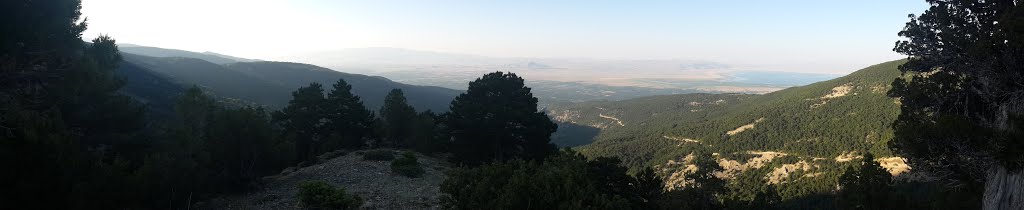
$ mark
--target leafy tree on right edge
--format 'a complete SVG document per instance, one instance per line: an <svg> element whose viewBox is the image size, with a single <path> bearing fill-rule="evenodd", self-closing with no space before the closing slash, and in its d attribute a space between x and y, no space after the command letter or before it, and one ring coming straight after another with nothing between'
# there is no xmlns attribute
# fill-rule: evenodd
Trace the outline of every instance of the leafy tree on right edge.
<svg viewBox="0 0 1024 210"><path fill-rule="evenodd" d="M984 190L984 208L1009 209L1024 209L1024 202L1016 195L995 189L1020 189L1023 185L1000 182L1002 178L1021 175L1020 170L1024 161L1024 82L1024 15L1020 3L1012 0L988 1L947 0L927 0L931 7L919 17L910 16L911 20L899 34L907 39L896 43L895 51L909 56L908 62L900 67L905 76L895 80L890 95L899 98L902 112L894 124L895 136L890 145L897 154L907 158L912 167L943 179L960 189L981 194Z"/></svg>

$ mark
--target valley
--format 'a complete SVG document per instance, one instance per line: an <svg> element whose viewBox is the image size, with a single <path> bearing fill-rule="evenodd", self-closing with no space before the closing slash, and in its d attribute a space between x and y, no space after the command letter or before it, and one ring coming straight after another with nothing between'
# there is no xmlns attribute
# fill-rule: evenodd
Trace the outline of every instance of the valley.
<svg viewBox="0 0 1024 210"><path fill-rule="evenodd" d="M651 166L664 176L665 189L683 189L690 182L688 177L697 170L693 160L693 151L712 152L716 163L724 170L714 175L730 182L730 186L748 185L752 182L761 182L778 187L783 199L793 199L831 191L829 187L818 183L835 183L847 167L855 163L867 152L874 154L878 163L898 180L923 181L926 175L915 174L903 158L894 156L886 144L893 136L890 124L874 122L888 122L898 114L897 102L885 95L891 81L900 74L895 68L905 61L891 61L866 68L838 78L794 87L784 84L770 84L773 78L761 78L760 87L773 87L754 92L749 86L738 93L725 92L721 89L682 89L605 85L580 82L526 81L540 101L539 105L560 127L552 136L552 142L567 147L572 147L590 157L614 157L622 160L624 165L632 171ZM194 82L225 101L240 104L265 104L271 107L284 105L282 98L261 98L268 95L287 95L289 89L312 82L331 83L326 79L340 76L353 85L355 93L367 99L367 107L375 107L387 88L390 80L379 77L350 74L306 64L246 60L219 64L204 60L215 54L204 54L173 50L170 58L126 54L125 67L147 68L177 84ZM465 71L460 74L433 74L415 71L384 72L410 85L392 82L411 92L409 102L417 109L447 110L446 102L458 92L459 81L470 80L475 71ZM234 78L235 83L204 81L203 78ZM125 52L155 53L127 48ZM414 84L434 84L440 87L418 86ZM774 75L795 81L801 80L779 75ZM719 86L738 83L719 82ZM185 71L202 69L202 73ZM714 83L696 82L689 85Z"/></svg>

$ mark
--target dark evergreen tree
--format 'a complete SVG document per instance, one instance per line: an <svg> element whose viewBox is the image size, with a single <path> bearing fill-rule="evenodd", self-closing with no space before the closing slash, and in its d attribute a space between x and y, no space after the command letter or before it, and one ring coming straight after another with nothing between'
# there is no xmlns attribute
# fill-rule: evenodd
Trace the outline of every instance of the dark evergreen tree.
<svg viewBox="0 0 1024 210"><path fill-rule="evenodd" d="M723 209L722 203L718 199L725 191L725 181L715 176L715 173L721 172L723 169L715 160L710 153L700 150L693 153L693 163L697 170L690 174L686 174L686 179L690 181L684 188L667 192L661 202L660 206L670 209Z"/></svg>
<svg viewBox="0 0 1024 210"><path fill-rule="evenodd" d="M839 195L840 206L846 209L889 209L888 193L890 189L891 174L883 168L874 160L874 156L870 153L866 153L860 163L847 169L839 179L839 185L841 189Z"/></svg>
<svg viewBox="0 0 1024 210"><path fill-rule="evenodd" d="M141 104L116 92L122 85L112 74L121 60L115 41L102 35L87 46L80 36L87 24L80 19L80 0L39 1L12 0L0 2L0 163L12 172L0 174L0 201L6 208L23 209L50 209L85 208L110 209L140 204L130 174L141 162L149 143L148 138L140 133L144 125Z"/></svg>
<svg viewBox="0 0 1024 210"><path fill-rule="evenodd" d="M326 137L325 121L323 117L324 109L323 105L325 100L322 87L317 83L313 83L308 86L300 88L292 93L293 99L289 101L289 105L283 109L274 113L274 120L282 125L285 132L294 137L295 146L296 162L300 162L311 160L318 153L317 149L319 145Z"/></svg>
<svg viewBox="0 0 1024 210"><path fill-rule="evenodd" d="M382 106L379 111L382 119L384 132L387 139L385 145L389 145L397 147L405 147L409 145L413 132L413 127L416 122L416 112L407 102L404 94L401 89L392 89L385 98Z"/></svg>
<svg viewBox="0 0 1024 210"><path fill-rule="evenodd" d="M725 181L715 175L715 173L720 172L724 170L710 153L699 151L694 153L693 164L697 167L697 171L686 177L693 180L695 186L692 188L698 188L712 196L715 196L723 192L725 188Z"/></svg>
<svg viewBox="0 0 1024 210"><path fill-rule="evenodd" d="M142 185L146 201L156 202L149 204L165 208L183 208L189 205L189 197L212 191L215 184L210 178L212 174L207 167L211 162L211 155L205 148L209 139L208 132L213 116L219 109L215 100L203 94L199 88L194 87L185 91L178 101L175 107L178 117L169 127L166 135L155 145L156 151L148 156L144 164L139 170L139 176L146 181Z"/></svg>
<svg viewBox="0 0 1024 210"><path fill-rule="evenodd" d="M907 39L896 42L895 51L909 56L908 62L899 68L906 76L895 80L890 95L900 99L902 112L894 124L895 136L890 145L896 153L907 158L910 165L916 170L926 171L946 179L959 188L981 194L986 179L1015 176L1019 178L1024 160L1024 94L1024 85L1019 81L1024 81L1024 41L1024 11L1019 1L1009 0L984 1L964 0L928 0L930 8L919 16L910 16L910 20L899 34ZM1024 202L1011 192L1024 188L1020 183L1010 186L1002 182L985 187L985 205L996 205L1012 209L1024 208Z"/></svg>
<svg viewBox="0 0 1024 210"><path fill-rule="evenodd" d="M647 167L637 172L633 178L635 181L631 186L633 192L636 192L638 196L642 199L641 202L645 203L644 207L655 207L662 198L665 192L665 185L662 177L657 174L653 168Z"/></svg>
<svg viewBox="0 0 1024 210"><path fill-rule="evenodd" d="M328 93L324 106L327 121L325 127L331 131L331 138L339 142L339 146L343 148L358 148L364 146L368 139L373 138L374 118L373 113L364 106L359 96L350 93L352 88L344 79L339 79L333 86L333 90Z"/></svg>
<svg viewBox="0 0 1024 210"><path fill-rule="evenodd" d="M272 127L268 114L262 108L252 107L244 107L236 109L228 109L220 111L214 114L210 123L209 132L205 147L211 155L211 162L209 167L219 181L217 183L229 190L243 190L263 176L287 165L289 157L282 156L288 153L281 149L288 147L282 142L277 140L277 130Z"/></svg>
<svg viewBox="0 0 1024 210"><path fill-rule="evenodd" d="M533 97L529 88L524 85L524 80L512 73L494 72L485 75L470 83L467 92L460 95L452 102L451 109L446 122L453 140L451 148L456 162L474 165L496 160L500 161L517 158L540 159L556 151L555 146L550 143L550 136L558 128L545 114L537 109L537 98Z"/></svg>
<svg viewBox="0 0 1024 210"><path fill-rule="evenodd" d="M409 147L421 153L428 154L442 152L446 151L448 138L447 137L440 126L442 117L435 114L429 110L417 114L413 127L413 133Z"/></svg>
<svg viewBox="0 0 1024 210"><path fill-rule="evenodd" d="M755 194L754 199L748 204L749 209L770 210L780 209L778 206L782 200L777 191L774 185L766 184L764 189ZM817 206L821 208L825 208L825 206Z"/></svg>
<svg viewBox="0 0 1024 210"><path fill-rule="evenodd" d="M597 188L602 192L620 197L629 201L633 209L652 209L657 208L657 201L662 197L664 185L660 177L655 174L653 169L647 168L643 169L635 176L630 176L627 172L627 168L623 167L619 159L610 157L597 157L587 162L589 173L593 175L594 183Z"/></svg>

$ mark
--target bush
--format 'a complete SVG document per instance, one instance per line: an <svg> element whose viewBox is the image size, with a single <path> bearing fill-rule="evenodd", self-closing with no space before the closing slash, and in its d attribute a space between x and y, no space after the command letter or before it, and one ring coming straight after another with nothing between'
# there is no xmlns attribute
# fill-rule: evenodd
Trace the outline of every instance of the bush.
<svg viewBox="0 0 1024 210"><path fill-rule="evenodd" d="M377 150L372 150L364 151L360 154L363 155L363 160L384 161L388 161L393 160L395 159L394 154L394 152L390 150L379 149Z"/></svg>
<svg viewBox="0 0 1024 210"><path fill-rule="evenodd" d="M344 189L340 187L336 188L323 181L307 181L300 184L299 189L299 197L302 204L307 208L320 209L356 209L360 207L363 202L362 198L357 195L352 194L352 195L347 194Z"/></svg>
<svg viewBox="0 0 1024 210"><path fill-rule="evenodd" d="M401 157L391 162L391 168L392 172L404 176L414 178L420 177L424 172L424 170L421 165L417 162L417 158L413 152L409 151L402 153Z"/></svg>

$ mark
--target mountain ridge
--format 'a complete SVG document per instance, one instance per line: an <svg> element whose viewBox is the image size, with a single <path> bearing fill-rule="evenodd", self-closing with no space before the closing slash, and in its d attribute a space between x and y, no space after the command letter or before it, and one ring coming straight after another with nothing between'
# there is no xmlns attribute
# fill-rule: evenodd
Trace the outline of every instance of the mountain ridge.
<svg viewBox="0 0 1024 210"><path fill-rule="evenodd" d="M339 79L344 79L353 86L353 92L362 98L365 106L374 111L383 103L383 98L391 88L401 88L409 94L409 103L419 111L430 110L437 112L447 112L448 104L460 91L438 87L411 85L395 82L384 77L345 73L309 64L265 61L217 63L205 60L211 55L182 51L187 53L166 57L159 57L134 54L130 52L123 52L124 63L152 71L184 87L197 85L220 97L243 104L264 105L274 108L284 107L291 96L291 91L314 82L320 83L328 89ZM193 57L175 56L181 55Z"/></svg>

